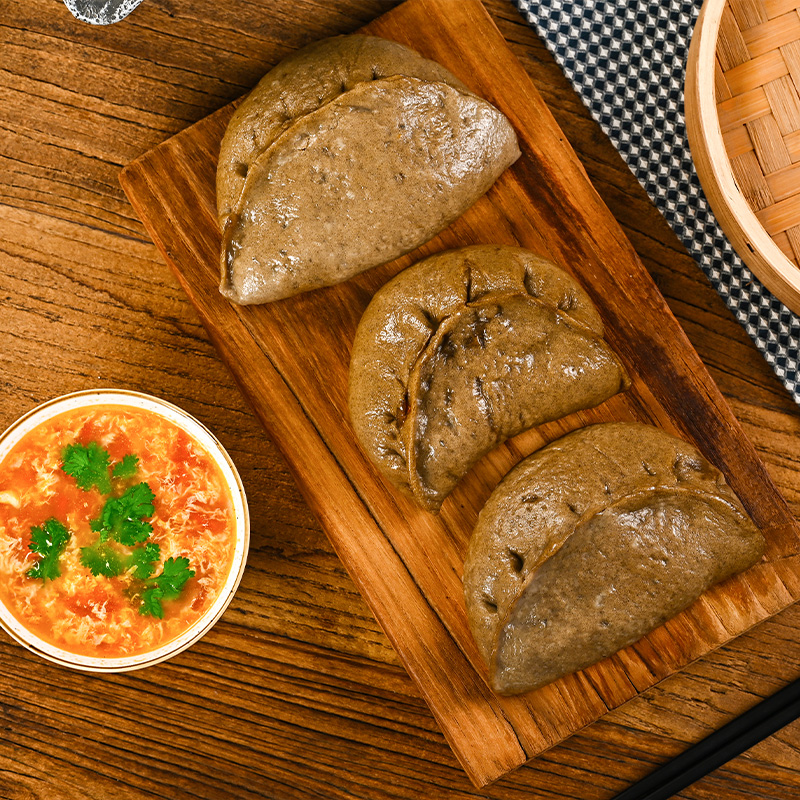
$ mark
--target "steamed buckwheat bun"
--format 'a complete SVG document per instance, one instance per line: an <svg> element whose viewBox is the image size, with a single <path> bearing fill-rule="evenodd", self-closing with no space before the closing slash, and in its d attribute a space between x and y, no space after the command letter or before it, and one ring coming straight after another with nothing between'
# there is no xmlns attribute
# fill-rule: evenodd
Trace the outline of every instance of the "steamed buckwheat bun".
<svg viewBox="0 0 800 800"><path fill-rule="evenodd" d="M350 418L360 444L386 477L427 509L435 512L457 483L482 456L507 439L531 427L598 404L628 386L626 372L604 339L602 322L587 295L573 278L550 262L520 248L482 244L437 254L405 269L375 295L360 321L351 355L349 397Z"/></svg>
<svg viewBox="0 0 800 800"><path fill-rule="evenodd" d="M267 74L234 114L222 142L217 175L217 206L223 236L220 291L239 304L264 303L346 280L364 270L385 263L424 243L466 211L519 156L516 134L503 114L467 89L444 68L399 44L374 37L355 35L328 39L296 53Z"/></svg>
<svg viewBox="0 0 800 800"><path fill-rule="evenodd" d="M587 427L559 439L521 462L503 479L484 506L469 545L464 572L464 590L469 622L478 646L488 666L492 688L500 694L515 694L534 689L588 666L634 642L688 606L707 588L751 566L763 557L764 541L721 474L691 445L653 426L629 423L609 423Z"/></svg>

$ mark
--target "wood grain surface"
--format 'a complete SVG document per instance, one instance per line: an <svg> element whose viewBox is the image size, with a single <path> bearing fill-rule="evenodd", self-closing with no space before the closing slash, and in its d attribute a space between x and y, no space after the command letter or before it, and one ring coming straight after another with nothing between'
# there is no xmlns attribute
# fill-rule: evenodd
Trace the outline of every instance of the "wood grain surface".
<svg viewBox="0 0 800 800"><path fill-rule="evenodd" d="M518 131L522 156L462 218L417 251L338 286L265 305L242 308L228 302L218 293L220 240L215 205L215 155L233 107L224 108L148 152L123 170L120 183L164 256L176 274L244 394L287 459L308 502L431 709L464 769L477 786L485 786L686 664L793 602L800 594L798 528L754 450L612 215L600 200L537 91L478 0L408 0L364 29L411 46L442 64L504 112ZM464 554L479 511L493 488L511 466L546 442L587 423L622 420L645 421L691 439L723 472L768 541L767 562L709 591L693 606L634 645L595 666L520 697L500 698L487 690L484 667L469 630L460 588ZM378 286L419 257L455 246L481 243L522 245L565 266L583 283L604 318L607 339L622 359L632 380L632 388L600 406L521 435L482 459L446 501L437 517L421 510L382 480L360 449L348 420L347 390L350 349L359 319Z"/></svg>
<svg viewBox="0 0 800 800"><path fill-rule="evenodd" d="M470 786L433 718L303 500L284 461L244 402L181 288L162 260L115 181L120 167L243 93L284 53L321 36L358 29L395 4L378 2L254 2L246 4L146 0L125 22L104 30L78 24L59 3L34 0L23 5L0 0L2 123L0 320L3 393L0 397L0 424L8 424L34 404L66 391L109 385L154 392L187 408L218 434L242 470L253 513L253 547L242 587L224 618L200 644L162 667L118 677L86 676L51 667L0 637L0 796L13 798L376 797L606 798L798 675L800 617L793 607L664 681L481 792ZM797 486L800 446L797 409L572 93L556 65L510 3L494 0L486 6L542 95L602 196L625 230L795 514L800 507ZM800 796L800 741L795 724L681 794L684 798L792 798Z"/></svg>

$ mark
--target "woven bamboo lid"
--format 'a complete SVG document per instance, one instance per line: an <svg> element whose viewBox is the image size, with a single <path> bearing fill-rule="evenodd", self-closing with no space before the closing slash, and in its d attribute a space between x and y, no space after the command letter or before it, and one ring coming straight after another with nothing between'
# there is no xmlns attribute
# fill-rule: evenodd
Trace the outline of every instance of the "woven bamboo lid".
<svg viewBox="0 0 800 800"><path fill-rule="evenodd" d="M693 34L688 61L686 87L686 122L692 154L703 189L718 221L740 257L768 289L793 310L800 313L800 0L706 0Z"/></svg>

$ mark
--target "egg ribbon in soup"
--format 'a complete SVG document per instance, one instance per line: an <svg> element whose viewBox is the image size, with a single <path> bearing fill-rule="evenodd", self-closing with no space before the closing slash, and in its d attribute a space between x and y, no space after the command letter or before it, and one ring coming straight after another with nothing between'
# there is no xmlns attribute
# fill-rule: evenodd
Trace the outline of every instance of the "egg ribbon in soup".
<svg viewBox="0 0 800 800"><path fill-rule="evenodd" d="M211 455L182 428L150 410L119 406L94 406L61 413L25 434L0 463L0 599L22 626L53 646L82 656L116 658L150 652L180 636L211 607L229 576L236 544L236 520L232 497L222 471Z"/></svg>

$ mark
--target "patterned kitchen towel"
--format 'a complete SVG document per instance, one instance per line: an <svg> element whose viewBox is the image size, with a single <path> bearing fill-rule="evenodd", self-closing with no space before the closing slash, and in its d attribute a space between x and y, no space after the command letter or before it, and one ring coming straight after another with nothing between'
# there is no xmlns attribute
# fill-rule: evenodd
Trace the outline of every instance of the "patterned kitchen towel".
<svg viewBox="0 0 800 800"><path fill-rule="evenodd" d="M800 404L800 376L798 372L800 319L769 292L739 259L719 226L704 195L691 158L684 119L683 90L690 37L702 3L698 0L514 0L523 16L536 29L587 106L655 204L796 401Z"/></svg>

